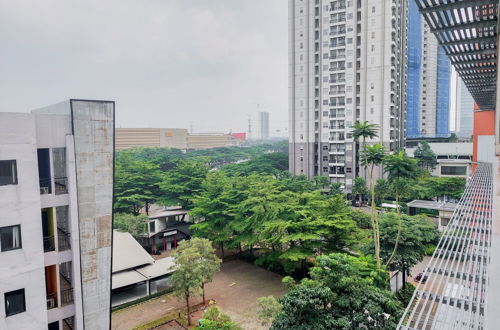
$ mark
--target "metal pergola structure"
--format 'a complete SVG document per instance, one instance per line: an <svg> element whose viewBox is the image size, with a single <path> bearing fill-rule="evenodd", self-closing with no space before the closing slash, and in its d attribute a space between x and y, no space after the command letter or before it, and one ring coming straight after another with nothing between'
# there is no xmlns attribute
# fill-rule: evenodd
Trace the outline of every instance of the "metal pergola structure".
<svg viewBox="0 0 500 330"><path fill-rule="evenodd" d="M457 72L462 79L481 110L495 110L497 70L497 40L498 0L408 0L416 1L423 16L434 34L450 59Z"/></svg>
<svg viewBox="0 0 500 330"><path fill-rule="evenodd" d="M418 284L413 296L398 325L398 329L484 329L485 304L488 282L487 270L488 270L491 241L493 189L493 166L487 162L479 164L455 210L447 229L441 239L422 277L427 277L427 282Z"/></svg>

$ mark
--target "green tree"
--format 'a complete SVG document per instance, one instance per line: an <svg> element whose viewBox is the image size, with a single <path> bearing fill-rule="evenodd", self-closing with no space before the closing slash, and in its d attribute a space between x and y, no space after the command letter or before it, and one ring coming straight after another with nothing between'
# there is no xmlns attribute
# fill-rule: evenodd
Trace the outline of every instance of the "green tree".
<svg viewBox="0 0 500 330"><path fill-rule="evenodd" d="M456 177L430 177L421 182L430 189L430 194L434 197L439 198L445 196L451 197L456 199L460 199L465 189L466 180L464 178Z"/></svg>
<svg viewBox="0 0 500 330"><path fill-rule="evenodd" d="M288 293L278 300L283 309L276 317L270 329L395 329L403 308L387 288L387 273L376 266L376 262L371 257L362 257L358 258L338 253L317 257L316 266L309 271L312 279L305 279L298 285L291 287Z"/></svg>
<svg viewBox="0 0 500 330"><path fill-rule="evenodd" d="M371 146L365 147L365 148L362 154L361 161L362 165L369 168L368 172L370 188L371 204L371 220L373 233L373 237L375 249L375 258L377 262L378 267L382 266L381 265L380 258L380 233L377 213L375 199L375 186L373 173L375 166L379 166L382 162L385 156L385 150L382 144L376 144Z"/></svg>
<svg viewBox="0 0 500 330"><path fill-rule="evenodd" d="M356 177L352 188L352 194L354 199L356 199L359 197L360 202L363 200L365 195L367 195L368 191L366 184L366 180L364 178L360 177Z"/></svg>
<svg viewBox="0 0 500 330"><path fill-rule="evenodd" d="M362 138L362 143L361 148L362 152L366 147L366 138L372 139L378 137L378 125L365 121L364 122L356 121L352 127L352 133L354 141L359 142L359 139ZM365 169L364 178L366 181L366 166L363 168Z"/></svg>
<svg viewBox="0 0 500 330"><path fill-rule="evenodd" d="M422 168L430 172L435 168L438 163L436 154L432 150L428 142L422 141L415 150L414 154L414 158L417 159L417 164Z"/></svg>
<svg viewBox="0 0 500 330"><path fill-rule="evenodd" d="M141 208L145 207L146 215L149 211L149 205L157 200L160 195L159 184L161 181L161 176L158 165L147 161L136 159L129 153L122 153L117 159L115 169L115 183L114 187L115 193L115 211L125 213L131 213L138 215Z"/></svg>
<svg viewBox="0 0 500 330"><path fill-rule="evenodd" d="M364 229L371 229L372 227L371 215L368 213L364 211L353 209L351 210L350 211L350 216L352 220L356 223L359 228Z"/></svg>
<svg viewBox="0 0 500 330"><path fill-rule="evenodd" d="M227 212L227 206L237 202L234 198L237 196L228 194L232 180L225 175L224 172L218 171L209 172L201 187L202 191L193 198L193 207L190 213L192 217L198 218L202 220L197 223L190 226L196 236L206 238L217 244L221 249L223 260L225 254L224 243L230 241L231 235L230 223L233 219Z"/></svg>
<svg viewBox="0 0 500 330"><path fill-rule="evenodd" d="M165 205L180 205L186 209L191 209L193 197L202 191L202 184L210 168L206 164L206 159L199 159L187 161L183 160L178 163L176 167L166 173L160 185L161 190L163 194L160 202Z"/></svg>
<svg viewBox="0 0 500 330"><path fill-rule="evenodd" d="M362 149L364 149L366 144L366 138L368 138L372 139L378 136L378 125L371 123L367 121L362 122L356 121L356 123L350 128L352 128L352 132L353 138L355 141L359 141L359 138L362 138Z"/></svg>
<svg viewBox="0 0 500 330"><path fill-rule="evenodd" d="M210 271L215 273L218 269L220 262L211 249L211 244L209 240L197 238L193 238L189 240L180 241L178 247L172 255L175 262L175 270L171 277L171 282L173 289L175 295L184 299L186 304L188 324L191 325L190 298L200 292L204 282L213 277L213 273L209 277L205 272ZM213 264L207 267L207 263Z"/></svg>
<svg viewBox="0 0 500 330"><path fill-rule="evenodd" d="M261 297L257 299L257 305L258 309L257 314L260 321L263 326L267 326L271 324L278 314L282 311L282 307L278 300L273 296L269 295L271 296Z"/></svg>
<svg viewBox="0 0 500 330"><path fill-rule="evenodd" d="M207 239L199 238L192 238L189 242L190 246L198 250L200 254L200 258L198 266L200 271L202 275L201 289L202 289L203 304L205 304L205 284L211 282L216 273L220 270L220 265L222 260L217 257L211 241Z"/></svg>
<svg viewBox="0 0 500 330"><path fill-rule="evenodd" d="M304 280L301 284L292 289L279 300L283 310L277 314L270 329L273 330L283 330L294 329L299 330L320 329L336 329L335 319L332 312L332 303L335 298L335 294L327 287L317 282L309 280Z"/></svg>
<svg viewBox="0 0 500 330"><path fill-rule="evenodd" d="M409 158L403 150L402 150L392 154L386 155L383 161L384 166L384 170L388 175L388 179L395 186L396 203L397 207L398 229L393 251L391 255L388 259L386 265L390 264L397 250L399 242L399 238L401 233L401 215L400 200L401 178L414 178L418 172L416 162L414 159Z"/></svg>
<svg viewBox="0 0 500 330"><path fill-rule="evenodd" d="M430 245L436 244L439 238L439 233L434 223L428 218L421 215L413 216L402 215L401 227L397 251L388 265L388 269L392 271L399 271L403 276L403 288L406 284L406 277L413 266L422 261L426 253L426 247ZM395 213L384 213L380 219L381 245L381 253L383 261L388 261L391 256L394 247L396 243L396 239L399 227L399 222Z"/></svg>
<svg viewBox="0 0 500 330"><path fill-rule="evenodd" d="M381 204L383 200L390 196L390 190L391 188L389 182L385 179L381 178L376 180L375 189L375 196L376 202L379 206Z"/></svg>
<svg viewBox="0 0 500 330"><path fill-rule="evenodd" d="M201 256L199 251L192 247L184 244L190 241L182 241L172 256L175 258L176 269L171 278L171 282L174 295L175 295L184 299L186 304L188 325L191 325L191 321L190 298L194 295L200 294L200 285L203 281L203 277L200 271L199 272L198 262Z"/></svg>
<svg viewBox="0 0 500 330"><path fill-rule="evenodd" d="M232 163L221 167L221 170L228 174L230 176L235 176L248 175L252 173L259 173L263 174L276 175L283 171L288 171L288 153L280 152L275 152L273 153L263 154L251 159L237 163Z"/></svg>
<svg viewBox="0 0 500 330"><path fill-rule="evenodd" d="M205 330L241 330L241 328L234 323L229 316L223 313L216 307L212 306L207 310L203 316L203 318L199 320L199 325L194 329Z"/></svg>
<svg viewBox="0 0 500 330"><path fill-rule="evenodd" d="M122 232L126 232L130 233L133 237L137 238L142 234L147 233L147 225L149 220L147 216L143 214L137 216L132 214L120 213L115 213L113 221L113 228L117 230Z"/></svg>
<svg viewBox="0 0 500 330"><path fill-rule="evenodd" d="M458 137L457 136L455 133L451 133L449 139L448 137L448 142L456 142L458 141Z"/></svg>
<svg viewBox="0 0 500 330"><path fill-rule="evenodd" d="M330 188L329 193L331 195L342 195L343 193L342 184L339 182L333 182L330 184Z"/></svg>

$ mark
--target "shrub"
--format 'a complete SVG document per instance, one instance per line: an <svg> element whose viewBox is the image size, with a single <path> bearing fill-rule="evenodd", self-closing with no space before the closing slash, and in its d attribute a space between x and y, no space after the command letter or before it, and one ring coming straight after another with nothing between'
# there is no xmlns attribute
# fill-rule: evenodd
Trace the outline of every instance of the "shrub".
<svg viewBox="0 0 500 330"><path fill-rule="evenodd" d="M406 283L405 287L401 289L396 293L396 297L402 304L404 306L408 305L408 304L410 301L412 296L415 289L415 287L414 285L410 283Z"/></svg>

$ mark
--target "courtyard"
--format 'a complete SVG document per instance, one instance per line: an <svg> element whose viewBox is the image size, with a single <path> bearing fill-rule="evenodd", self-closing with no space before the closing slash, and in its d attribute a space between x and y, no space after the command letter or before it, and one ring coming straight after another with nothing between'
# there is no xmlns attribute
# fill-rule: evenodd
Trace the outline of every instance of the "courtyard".
<svg viewBox="0 0 500 330"><path fill-rule="evenodd" d="M271 295L278 297L284 294L286 290L281 283L281 276L243 261L234 260L223 263L220 272L215 276L214 281L206 285L206 298L214 300L220 309L231 317L233 321L245 329L265 329L260 324L256 314L257 310L256 301L259 297ZM121 330L129 329L157 319L184 306L183 302L172 295L168 294L140 304L117 311L112 314L112 329ZM191 306L202 302L201 296L191 300Z"/></svg>

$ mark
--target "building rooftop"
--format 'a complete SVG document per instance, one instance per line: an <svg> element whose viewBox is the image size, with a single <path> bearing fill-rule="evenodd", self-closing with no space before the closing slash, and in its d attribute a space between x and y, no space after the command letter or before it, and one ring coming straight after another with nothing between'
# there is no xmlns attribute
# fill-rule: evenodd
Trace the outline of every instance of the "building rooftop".
<svg viewBox="0 0 500 330"><path fill-rule="evenodd" d="M414 200L407 204L408 207L410 207L426 209L442 211L449 211L453 212L456 208L458 205L457 203L443 202L436 201L420 200Z"/></svg>
<svg viewBox="0 0 500 330"><path fill-rule="evenodd" d="M190 211L181 209L177 209L175 210L159 210L150 215L149 216L150 221L151 220L159 218L173 216L180 215L184 215L188 213Z"/></svg>
<svg viewBox="0 0 500 330"><path fill-rule="evenodd" d="M144 265L154 263L154 260L138 242L134 239L130 233L126 232L120 232L114 229L113 234L113 248L112 271L113 273L129 269L132 269Z"/></svg>

